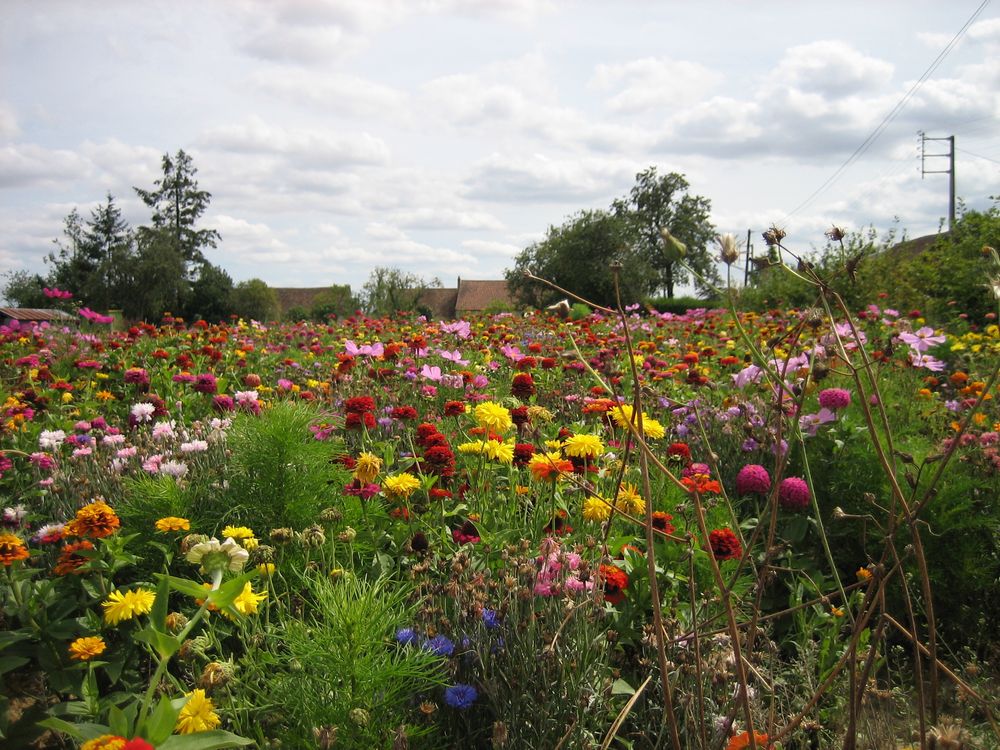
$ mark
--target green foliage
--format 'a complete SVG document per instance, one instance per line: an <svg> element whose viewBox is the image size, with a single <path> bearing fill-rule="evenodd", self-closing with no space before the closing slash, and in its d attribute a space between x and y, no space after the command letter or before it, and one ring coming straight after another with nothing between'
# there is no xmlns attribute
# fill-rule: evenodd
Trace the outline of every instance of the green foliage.
<svg viewBox="0 0 1000 750"><path fill-rule="evenodd" d="M318 414L307 404L282 402L256 416L242 414L236 416L228 438L230 452L228 490L220 493L212 506L203 509L210 523L221 525L225 523L245 523L261 528L289 527L300 528L315 522L320 510L330 503L330 483L346 479L329 461L336 451L336 443L315 440L308 428Z"/></svg>
<svg viewBox="0 0 1000 750"><path fill-rule="evenodd" d="M322 576L302 577L304 605L300 618L287 611L246 660L252 671L246 682L261 694L248 708L242 729L248 735L281 736L288 747L312 747L317 740L313 729L336 726L337 747L392 748L396 730L414 714L413 696L439 691L443 681L443 660L425 649L396 647L393 637L396 630L411 623L408 586L382 578L371 582L347 574L334 581ZM269 716L281 726L262 729L257 705L273 706ZM410 726L410 736L427 733Z"/></svg>
<svg viewBox="0 0 1000 750"><path fill-rule="evenodd" d="M624 304L632 303L645 292L649 269L633 248L635 243L627 221L606 211L590 210L573 215L560 227L550 226L544 239L529 246L516 257L514 268L506 272L507 282L513 294L526 304L536 307L543 307L561 298L564 294L524 277L526 273L545 279L594 303L608 306L616 304L616 299L611 264L617 262L622 264L621 294Z"/></svg>
<svg viewBox="0 0 1000 750"><path fill-rule="evenodd" d="M200 265L198 276L191 285L190 295L182 312L186 319L191 320L200 318L210 322L219 322L227 319L233 311L233 281L229 274L223 269L210 263L206 262Z"/></svg>
<svg viewBox="0 0 1000 750"><path fill-rule="evenodd" d="M686 296L682 297L655 297L644 299L644 305L662 313L668 312L676 314L682 314L692 309L712 309L723 307L724 303L718 300Z"/></svg>
<svg viewBox="0 0 1000 750"><path fill-rule="evenodd" d="M33 274L24 270L10 271L4 274L5 283L0 293L7 304L19 307L32 308L47 308L56 307L53 300L46 297L42 291L47 281L37 274Z"/></svg>
<svg viewBox="0 0 1000 750"><path fill-rule="evenodd" d="M365 311L372 315L393 315L399 312L412 312L417 310L422 297L428 288L441 288L441 282L435 278L429 281L416 274L389 267L375 267L362 289L361 300Z"/></svg>
<svg viewBox="0 0 1000 750"><path fill-rule="evenodd" d="M311 308L308 313L309 318L319 321L324 321L331 316L342 317L350 316L360 305L359 300L352 293L350 285L333 285L328 289L321 292L314 297Z"/></svg>
<svg viewBox="0 0 1000 750"><path fill-rule="evenodd" d="M149 231L142 234L134 268L137 287L134 294L129 295L122 306L126 316L132 319L158 320L166 311L180 313L185 308L190 292L190 283L187 278L186 264L183 255L166 232Z"/></svg>
<svg viewBox="0 0 1000 750"><path fill-rule="evenodd" d="M571 306L570 313L570 319L576 321L581 320L592 314L592 311L590 307L582 303L575 303Z"/></svg>
<svg viewBox="0 0 1000 750"><path fill-rule="evenodd" d="M659 176L656 168L652 166L636 175L636 182L627 197L614 201L613 210L616 215L625 219L630 226L635 245L634 251L650 266L654 274L648 290L665 289L667 297L673 297L675 287L688 281L689 275L669 243L664 241L661 230L666 229L670 235L685 246L684 262L704 278L718 286L721 282L710 247L715 237L715 229L710 220L711 203L707 198L688 194L689 184L683 175L676 173ZM695 286L705 295L712 290L695 278Z"/></svg>
<svg viewBox="0 0 1000 750"><path fill-rule="evenodd" d="M279 306L276 292L260 279L252 279L237 283L233 289L230 299L230 306L235 314L247 320L267 321L277 318Z"/></svg>

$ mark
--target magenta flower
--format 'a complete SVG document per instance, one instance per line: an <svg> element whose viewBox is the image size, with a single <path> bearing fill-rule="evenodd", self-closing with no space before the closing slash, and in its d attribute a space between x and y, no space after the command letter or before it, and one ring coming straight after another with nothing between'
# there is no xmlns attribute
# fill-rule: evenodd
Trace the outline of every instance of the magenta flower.
<svg viewBox="0 0 1000 750"><path fill-rule="evenodd" d="M771 484L771 479L768 472L763 466L752 464L741 468L736 477L736 486L737 494L741 496L751 494L759 494L764 495L770 490Z"/></svg>
<svg viewBox="0 0 1000 750"><path fill-rule="evenodd" d="M834 411L845 408L849 405L851 397L850 391L838 388L830 388L820 392L818 399L821 407Z"/></svg>
<svg viewBox="0 0 1000 750"><path fill-rule="evenodd" d="M786 510L798 511L807 508L810 502L811 496L808 485L802 478L796 477L788 477L783 480L779 486L778 500L781 507Z"/></svg>

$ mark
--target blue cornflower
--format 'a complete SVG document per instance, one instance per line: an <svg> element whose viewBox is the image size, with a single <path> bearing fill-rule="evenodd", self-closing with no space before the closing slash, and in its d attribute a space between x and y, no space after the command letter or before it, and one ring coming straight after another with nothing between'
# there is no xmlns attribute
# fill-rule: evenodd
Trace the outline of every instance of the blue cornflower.
<svg viewBox="0 0 1000 750"><path fill-rule="evenodd" d="M489 609L484 609L482 612L482 621L485 627L489 629L494 629L500 626L499 614L495 610Z"/></svg>
<svg viewBox="0 0 1000 750"><path fill-rule="evenodd" d="M413 628L401 628L397 630L395 637L398 643L405 646L414 643L418 638L417 634Z"/></svg>
<svg viewBox="0 0 1000 750"><path fill-rule="evenodd" d="M454 651L454 644L446 635L438 635L424 642L424 648L440 656L450 656Z"/></svg>
<svg viewBox="0 0 1000 750"><path fill-rule="evenodd" d="M457 684L446 688L444 695L444 699L447 704L455 709L464 710L472 706L478 697L478 693L474 686L466 684Z"/></svg>

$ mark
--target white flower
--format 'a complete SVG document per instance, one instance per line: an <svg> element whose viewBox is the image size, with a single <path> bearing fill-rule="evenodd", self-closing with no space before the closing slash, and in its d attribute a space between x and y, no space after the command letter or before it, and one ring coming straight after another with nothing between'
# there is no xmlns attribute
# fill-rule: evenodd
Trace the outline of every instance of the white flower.
<svg viewBox="0 0 1000 750"><path fill-rule="evenodd" d="M175 478L180 478L186 475L188 468L186 464L180 461L171 460L160 463L159 468L159 473L174 477Z"/></svg>
<svg viewBox="0 0 1000 750"><path fill-rule="evenodd" d="M180 444L180 449L182 453L196 453L203 452L208 450L208 442L204 440L194 440Z"/></svg>
<svg viewBox="0 0 1000 750"><path fill-rule="evenodd" d="M147 422L151 421L156 408L152 403L142 402L133 405L130 412L137 422Z"/></svg>
<svg viewBox="0 0 1000 750"><path fill-rule="evenodd" d="M160 421L153 427L152 434L153 439L158 440L165 440L174 437L173 422Z"/></svg>
<svg viewBox="0 0 1000 750"><path fill-rule="evenodd" d="M224 571L237 572L241 571L249 558L249 553L231 537L220 543L216 537L192 546L188 552L186 558L191 563L200 564L203 573L220 574Z"/></svg>
<svg viewBox="0 0 1000 750"><path fill-rule="evenodd" d="M56 449L62 444L65 439L66 435L63 430L56 430L54 431L42 431L39 436L39 448L47 450L52 450Z"/></svg>

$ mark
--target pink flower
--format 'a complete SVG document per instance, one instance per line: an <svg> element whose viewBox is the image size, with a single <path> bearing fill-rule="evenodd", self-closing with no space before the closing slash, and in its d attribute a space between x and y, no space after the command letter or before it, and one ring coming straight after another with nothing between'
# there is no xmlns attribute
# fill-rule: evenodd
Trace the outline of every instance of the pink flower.
<svg viewBox="0 0 1000 750"><path fill-rule="evenodd" d="M850 391L838 388L830 388L820 392L818 399L821 407L835 411L839 409L845 408L849 405L851 397Z"/></svg>
<svg viewBox="0 0 1000 750"><path fill-rule="evenodd" d="M804 480L798 477L788 477L783 480L779 486L778 498L780 506L786 510L791 510L795 511L805 509L809 505L811 497L808 485Z"/></svg>
<svg viewBox="0 0 1000 750"><path fill-rule="evenodd" d="M765 494L770 490L771 484L771 479L768 472L763 466L751 464L741 468L736 477L736 486L737 494L741 496L751 494Z"/></svg>

